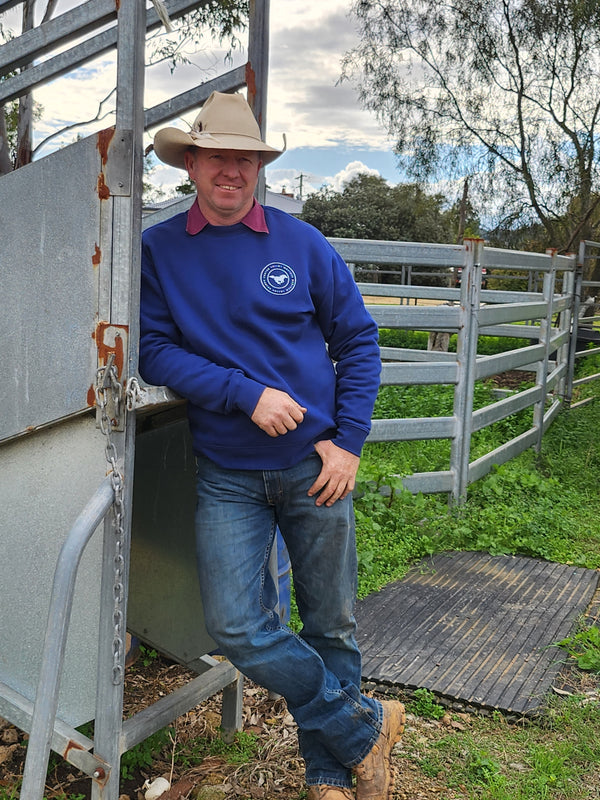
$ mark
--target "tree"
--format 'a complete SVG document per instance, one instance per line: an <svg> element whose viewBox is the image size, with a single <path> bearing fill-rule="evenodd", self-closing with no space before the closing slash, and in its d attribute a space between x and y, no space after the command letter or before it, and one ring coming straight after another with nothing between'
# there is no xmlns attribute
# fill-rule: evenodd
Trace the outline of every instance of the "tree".
<svg viewBox="0 0 600 800"><path fill-rule="evenodd" d="M564 250L575 250L580 239L591 238L599 174L598 142L600 118L600 4L595 0L477 0L456 4L431 0L409 0L403 3L368 0L355 0L352 11L360 26L361 43L344 57L343 76L357 81L362 104L376 112L395 139L397 154L410 175L420 178L468 176L487 205L488 214L494 211L499 219L509 216L516 226L539 221L546 232L548 241Z"/></svg>
<svg viewBox="0 0 600 800"><path fill-rule="evenodd" d="M326 187L308 197L304 205L302 218L316 227L325 235L331 237L451 243L456 241L458 230L458 215L456 207L452 209L444 208L447 204L443 195L427 193L416 184L400 184L392 187L380 176L368 174L359 174L347 183L341 193ZM471 214L469 224L477 227L477 222Z"/></svg>
<svg viewBox="0 0 600 800"><path fill-rule="evenodd" d="M359 174L347 183L341 193L326 187L308 197L303 208L301 218L312 224L328 237L375 239L390 241L411 241L445 243L454 243L459 236L460 203L448 208L444 195L428 193L416 184L401 184L391 187L382 177L369 174ZM466 211L466 233L475 234L478 229L478 222L467 202ZM377 279L377 267L372 267L373 279Z"/></svg>
<svg viewBox="0 0 600 800"><path fill-rule="evenodd" d="M197 48L208 36L220 42L228 40L229 52L239 45L237 32L246 28L248 13L248 0L219 0L219 2L208 2L181 18L172 22L174 34L168 38L163 28L158 34L154 34L150 57L150 63L154 64L164 61L170 62L172 71L179 64L191 60L186 54L186 48ZM110 112L104 113L104 106L114 92L112 92L99 103L97 114L92 120L79 121L57 131L33 148L33 123L42 115L42 109L34 102L30 93L24 95L16 102L0 107L0 176L30 162L37 151L52 139L64 132L105 118ZM58 0L22 0L22 18L21 33L34 28L34 15L41 14L41 26L55 15ZM12 33L4 28L0 18L0 44L12 37ZM27 64L20 69L27 70Z"/></svg>

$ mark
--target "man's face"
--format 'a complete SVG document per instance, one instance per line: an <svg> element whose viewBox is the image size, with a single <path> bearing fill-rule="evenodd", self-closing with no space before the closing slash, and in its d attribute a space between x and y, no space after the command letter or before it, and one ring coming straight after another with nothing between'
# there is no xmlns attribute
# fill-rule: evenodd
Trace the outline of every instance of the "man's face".
<svg viewBox="0 0 600 800"><path fill-rule="evenodd" d="M211 225L232 225L240 221L252 207L254 191L257 183L261 162L257 152L248 151L196 148L185 153L185 164L190 178L196 185L199 207Z"/></svg>

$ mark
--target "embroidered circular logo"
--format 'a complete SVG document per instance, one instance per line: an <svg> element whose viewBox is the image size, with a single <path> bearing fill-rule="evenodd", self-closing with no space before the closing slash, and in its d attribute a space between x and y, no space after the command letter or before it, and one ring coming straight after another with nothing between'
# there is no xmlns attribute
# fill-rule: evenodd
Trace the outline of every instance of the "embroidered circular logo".
<svg viewBox="0 0 600 800"><path fill-rule="evenodd" d="M260 278L263 288L270 293L278 295L282 295L290 293L296 287L296 276L293 270L287 265L280 263L270 263L262 270Z"/></svg>

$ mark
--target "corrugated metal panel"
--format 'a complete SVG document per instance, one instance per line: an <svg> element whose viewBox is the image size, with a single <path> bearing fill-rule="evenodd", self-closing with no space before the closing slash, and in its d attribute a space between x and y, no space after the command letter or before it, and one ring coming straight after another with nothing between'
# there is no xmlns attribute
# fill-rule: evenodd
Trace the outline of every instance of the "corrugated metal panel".
<svg viewBox="0 0 600 800"><path fill-rule="evenodd" d="M598 572L527 558L467 552L444 554L422 561L401 581L388 586L358 604L359 641L363 654L363 675L365 679L407 688L427 688L444 698L468 705L528 715L540 709L564 658L564 653L552 644L569 635L591 601L598 584Z"/></svg>

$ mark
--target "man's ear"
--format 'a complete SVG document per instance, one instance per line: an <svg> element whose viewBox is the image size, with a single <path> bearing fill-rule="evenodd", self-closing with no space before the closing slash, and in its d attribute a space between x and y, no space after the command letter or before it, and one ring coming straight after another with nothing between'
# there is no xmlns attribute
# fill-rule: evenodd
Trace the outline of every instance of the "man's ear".
<svg viewBox="0 0 600 800"><path fill-rule="evenodd" d="M193 170L195 159L195 154L189 150L184 151L184 163L190 179L192 178L191 174L191 170Z"/></svg>

